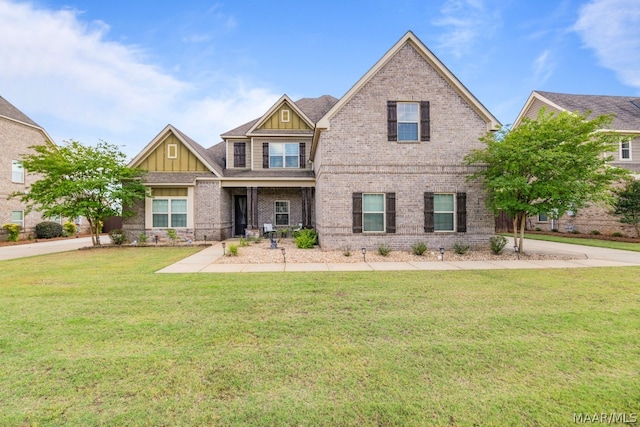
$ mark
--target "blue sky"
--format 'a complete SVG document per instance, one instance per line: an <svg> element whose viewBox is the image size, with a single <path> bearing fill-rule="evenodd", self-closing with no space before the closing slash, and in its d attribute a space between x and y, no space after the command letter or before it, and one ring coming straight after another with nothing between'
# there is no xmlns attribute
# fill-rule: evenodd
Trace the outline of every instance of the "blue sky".
<svg viewBox="0 0 640 427"><path fill-rule="evenodd" d="M0 94L47 130L57 144L73 138L89 145L101 140L119 145L132 158L170 122L206 148L220 141L220 134L263 114L284 93L295 99L329 94L339 98L409 29L414 32L504 125L513 122L532 90L609 95L640 95L640 0L456 0L280 1L276 2L183 0L174 3L145 0L36 0L30 1L0 0Z"/></svg>

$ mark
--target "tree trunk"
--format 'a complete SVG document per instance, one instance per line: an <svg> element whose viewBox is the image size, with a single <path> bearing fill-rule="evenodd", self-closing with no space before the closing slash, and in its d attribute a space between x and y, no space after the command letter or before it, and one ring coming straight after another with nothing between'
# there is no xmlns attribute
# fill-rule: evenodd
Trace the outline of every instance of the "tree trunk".
<svg viewBox="0 0 640 427"><path fill-rule="evenodd" d="M520 240L519 244L518 249L520 253L523 253L524 241L524 236L526 221L526 217L527 217L525 213L521 214L520 235Z"/></svg>

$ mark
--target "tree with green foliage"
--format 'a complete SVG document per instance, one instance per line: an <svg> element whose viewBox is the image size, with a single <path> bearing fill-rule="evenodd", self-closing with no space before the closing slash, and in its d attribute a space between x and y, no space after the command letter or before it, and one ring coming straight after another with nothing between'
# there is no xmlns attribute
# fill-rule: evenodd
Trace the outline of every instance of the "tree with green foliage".
<svg viewBox="0 0 640 427"><path fill-rule="evenodd" d="M609 165L610 157L605 157L603 153L616 151L621 136L605 131L612 121L612 116L604 115L589 119L590 112L580 113L562 112L549 114L542 108L535 120L526 117L516 128L503 127L496 133L489 132L479 140L487 146L482 149L474 149L465 158L468 165L478 165L478 170L468 179L480 179L487 194L487 206L496 215L502 210L513 219L514 244L523 253L524 232L527 217L540 214L564 215L568 211L575 211L593 202L608 200L611 195L611 185L627 175L629 171Z"/></svg>
<svg viewBox="0 0 640 427"><path fill-rule="evenodd" d="M621 216L620 222L634 226L636 237L640 237L640 181L636 180L629 180L625 186L616 192L616 197L613 202L614 214Z"/></svg>
<svg viewBox="0 0 640 427"><path fill-rule="evenodd" d="M65 146L57 146L52 143L30 147L34 153L22 155L23 165L28 173L36 175L38 179L24 192L14 193L10 197L20 198L29 211L34 209L40 211L45 218L61 216L69 218L84 217L89 221L93 245L100 245L99 235L102 221L113 216L133 216L133 212L123 207L132 206L134 202L146 198L148 191L140 180L145 171L135 168L129 168L126 163L126 156L115 146L102 141L95 146L86 146L77 141L65 141Z"/></svg>

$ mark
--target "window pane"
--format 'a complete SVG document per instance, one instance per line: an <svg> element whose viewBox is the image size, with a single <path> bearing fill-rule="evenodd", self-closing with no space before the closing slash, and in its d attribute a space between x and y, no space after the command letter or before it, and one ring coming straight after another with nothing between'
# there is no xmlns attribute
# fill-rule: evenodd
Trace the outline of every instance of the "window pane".
<svg viewBox="0 0 640 427"><path fill-rule="evenodd" d="M398 121L406 122L407 121L413 121L418 122L418 103L398 103L397 105Z"/></svg>
<svg viewBox="0 0 640 427"><path fill-rule="evenodd" d="M187 225L187 215L185 214L172 214L171 217L171 226L174 227L186 227Z"/></svg>
<svg viewBox="0 0 640 427"><path fill-rule="evenodd" d="M21 183L25 182L24 181L24 169L22 163L22 162L13 160L15 161L12 161L12 182Z"/></svg>
<svg viewBox="0 0 640 427"><path fill-rule="evenodd" d="M384 232L384 213L363 213L363 231L367 231L369 232L373 231L377 231Z"/></svg>
<svg viewBox="0 0 640 427"><path fill-rule="evenodd" d="M288 213L289 211L289 206L288 202L284 201L276 201L275 204L276 213Z"/></svg>
<svg viewBox="0 0 640 427"><path fill-rule="evenodd" d="M284 148L283 144L275 143L270 143L269 146L269 155L272 156L283 156L284 154Z"/></svg>
<svg viewBox="0 0 640 427"><path fill-rule="evenodd" d="M368 212L384 212L384 194L363 194L363 211Z"/></svg>
<svg viewBox="0 0 640 427"><path fill-rule="evenodd" d="M269 162L269 167L272 168L282 168L283 166L283 157L270 157Z"/></svg>
<svg viewBox="0 0 640 427"><path fill-rule="evenodd" d="M179 213L186 213L187 211L187 203L186 199L174 199L176 200L171 200L171 210L172 214Z"/></svg>
<svg viewBox="0 0 640 427"><path fill-rule="evenodd" d="M280 214L276 214L276 225L289 225L289 214L286 214L282 213Z"/></svg>
<svg viewBox="0 0 640 427"><path fill-rule="evenodd" d="M454 209L453 198L453 194L434 194L434 211L438 212L447 211L452 213Z"/></svg>
<svg viewBox="0 0 640 427"><path fill-rule="evenodd" d="M287 156L291 155L298 156L299 154L299 144L295 143L297 144L285 144L285 153Z"/></svg>
<svg viewBox="0 0 640 427"><path fill-rule="evenodd" d="M453 231L453 213L434 213L434 231Z"/></svg>
<svg viewBox="0 0 640 427"><path fill-rule="evenodd" d="M153 227L168 227L168 214L153 214Z"/></svg>
<svg viewBox="0 0 640 427"><path fill-rule="evenodd" d="M152 201L152 212L155 213L168 213L168 200L164 199L158 199Z"/></svg>
<svg viewBox="0 0 640 427"><path fill-rule="evenodd" d="M401 141L418 141L418 123L398 123L398 139Z"/></svg>
<svg viewBox="0 0 640 427"><path fill-rule="evenodd" d="M22 225L24 217L24 215L23 211L12 211L11 216L11 221L12 223L16 223Z"/></svg>
<svg viewBox="0 0 640 427"><path fill-rule="evenodd" d="M286 159L286 167L289 168L298 168L299 164L298 165L299 158L297 155L295 156L287 156Z"/></svg>

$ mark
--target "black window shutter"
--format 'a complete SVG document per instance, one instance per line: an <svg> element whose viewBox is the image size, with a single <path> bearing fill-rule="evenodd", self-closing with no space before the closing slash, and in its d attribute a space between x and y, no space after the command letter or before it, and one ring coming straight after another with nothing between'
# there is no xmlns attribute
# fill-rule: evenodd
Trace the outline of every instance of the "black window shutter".
<svg viewBox="0 0 640 427"><path fill-rule="evenodd" d="M388 128L388 141L397 141L397 101L387 101Z"/></svg>
<svg viewBox="0 0 640 427"><path fill-rule="evenodd" d="M246 143L242 142L243 143L234 143L234 167L241 168L246 167Z"/></svg>
<svg viewBox="0 0 640 427"><path fill-rule="evenodd" d="M456 198L457 198L456 202L457 216L457 232L467 232L467 222L466 199L466 193L457 193Z"/></svg>
<svg viewBox="0 0 640 427"><path fill-rule="evenodd" d="M424 192L424 231L428 233L434 232L434 192Z"/></svg>
<svg viewBox="0 0 640 427"><path fill-rule="evenodd" d="M362 193L353 193L353 224L352 229L353 233L362 233Z"/></svg>
<svg viewBox="0 0 640 427"><path fill-rule="evenodd" d="M396 233L396 200L395 193L386 193L386 233Z"/></svg>
<svg viewBox="0 0 640 427"><path fill-rule="evenodd" d="M420 135L421 141L430 141L430 101L420 101Z"/></svg>
<svg viewBox="0 0 640 427"><path fill-rule="evenodd" d="M269 143L263 143L263 169L265 169L269 168Z"/></svg>
<svg viewBox="0 0 640 427"><path fill-rule="evenodd" d="M306 144L304 143L299 143L299 168L301 169L305 169L306 167Z"/></svg>

